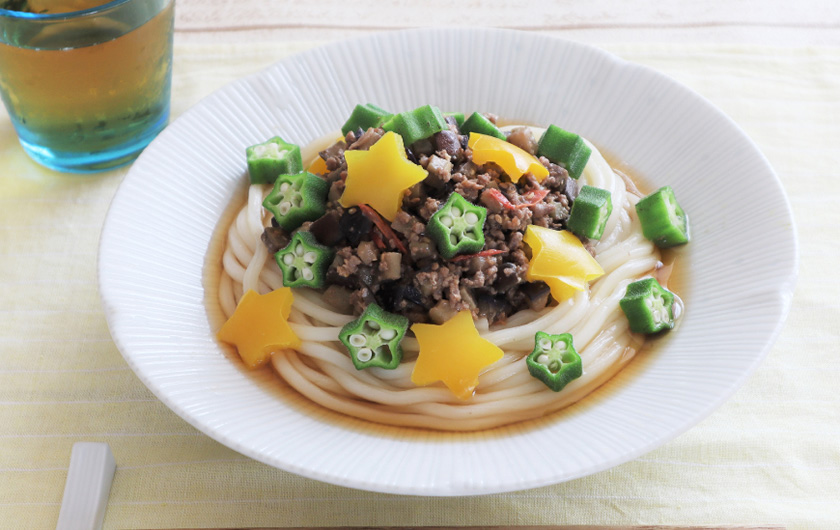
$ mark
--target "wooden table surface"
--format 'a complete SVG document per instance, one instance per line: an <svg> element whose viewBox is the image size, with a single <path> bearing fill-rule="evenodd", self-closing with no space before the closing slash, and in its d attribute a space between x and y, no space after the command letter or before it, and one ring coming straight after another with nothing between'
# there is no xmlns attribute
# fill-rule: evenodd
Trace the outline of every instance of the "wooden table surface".
<svg viewBox="0 0 840 530"><path fill-rule="evenodd" d="M787 46L820 45L840 45L840 0L715 0L707 1L685 0L568 0L546 1L522 0L448 0L353 2L342 0L279 1L259 0L176 0L176 42L214 42L221 38L231 41L266 40L276 39L298 41L333 40L360 35L372 31L432 26L460 27L500 27L549 33L588 43L649 42L721 42Z"/></svg>

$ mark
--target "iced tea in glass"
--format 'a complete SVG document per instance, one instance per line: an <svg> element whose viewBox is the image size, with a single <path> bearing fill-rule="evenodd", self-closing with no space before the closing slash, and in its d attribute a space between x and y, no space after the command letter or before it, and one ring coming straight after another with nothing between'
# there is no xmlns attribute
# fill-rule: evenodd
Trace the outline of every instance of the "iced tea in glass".
<svg viewBox="0 0 840 530"><path fill-rule="evenodd" d="M0 92L23 147L32 158L46 166L63 171L85 172L105 169L129 162L165 127L169 114L174 0L0 0Z"/></svg>

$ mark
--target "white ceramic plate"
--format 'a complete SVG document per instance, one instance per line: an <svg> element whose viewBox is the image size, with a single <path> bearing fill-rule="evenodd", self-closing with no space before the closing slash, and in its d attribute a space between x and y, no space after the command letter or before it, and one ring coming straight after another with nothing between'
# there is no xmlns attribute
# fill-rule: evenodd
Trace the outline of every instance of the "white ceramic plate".
<svg viewBox="0 0 840 530"><path fill-rule="evenodd" d="M170 125L136 161L114 199L102 233L99 261L100 289L112 336L134 372L167 406L211 438L264 463L318 480L373 491L427 495L464 495L519 490L578 478L627 461L657 447L699 422L734 392L768 352L788 312L797 270L797 245L791 211L780 183L760 151L731 120L695 93L664 76L591 47L534 34L491 30L423 30L380 34L309 50L217 91ZM556 124L581 134L629 164L654 187L671 184L692 220L693 240L683 251L687 312L677 331L651 352L640 356L596 394L550 418L472 434L449 434L373 425L327 412L297 396L268 370L249 374L214 341L212 319L219 315L205 304L205 263L217 223L245 179L244 148L276 134L302 145L340 127L355 104L368 102L399 111L430 103L447 110L488 111L522 123Z"/></svg>

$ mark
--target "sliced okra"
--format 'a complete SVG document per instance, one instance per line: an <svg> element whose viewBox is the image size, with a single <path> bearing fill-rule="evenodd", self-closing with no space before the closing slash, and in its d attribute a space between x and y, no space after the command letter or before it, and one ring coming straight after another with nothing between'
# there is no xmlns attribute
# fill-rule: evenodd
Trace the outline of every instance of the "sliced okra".
<svg viewBox="0 0 840 530"><path fill-rule="evenodd" d="M408 147L415 142L429 137L438 132L449 129L439 108L430 105L426 105L413 110L393 115L382 124L382 128L386 131L392 131L403 137L405 147Z"/></svg>
<svg viewBox="0 0 840 530"><path fill-rule="evenodd" d="M608 219L612 211L611 195L609 191L595 187L584 185L575 199L567 223L567 227L578 236L596 240L602 237Z"/></svg>
<svg viewBox="0 0 840 530"><path fill-rule="evenodd" d="M496 125L483 115L477 112L475 112L469 116L460 128L462 134L468 134L471 132L495 137L502 140L506 140L506 136Z"/></svg>
<svg viewBox="0 0 840 530"><path fill-rule="evenodd" d="M307 231L298 231L292 237L288 245L275 254L275 259L282 272L284 287L306 287L319 288L323 286L327 269L332 260L333 250L318 243L314 235Z"/></svg>
<svg viewBox="0 0 840 530"><path fill-rule="evenodd" d="M655 192L640 200L636 205L636 211L642 227L643 235L657 246L663 248L667 248L684 244L689 241L689 231L688 218L684 211L677 202L673 189L669 186L664 186Z"/></svg>
<svg viewBox="0 0 840 530"><path fill-rule="evenodd" d="M531 375L541 381L549 388L555 392L559 392L569 383L583 374L582 361L573 344L573 337L570 333L556 334L550 334L540 331L535 334L535 347L526 359L526 364Z"/></svg>
<svg viewBox="0 0 840 530"><path fill-rule="evenodd" d="M341 129L343 135L347 135L348 131L354 131L358 129L365 131L371 127L378 127L386 119L392 116L391 113L373 104L369 103L364 105L360 104L355 107L350 116Z"/></svg>
<svg viewBox="0 0 840 530"><path fill-rule="evenodd" d="M402 350L400 344L408 328L409 322L406 317L387 312L375 303L370 303L359 318L346 324L339 333L339 340L347 347L353 363L358 371L370 367L378 367L386 369L395 369L400 363L402 359Z"/></svg>
<svg viewBox="0 0 840 530"><path fill-rule="evenodd" d="M447 201L429 220L426 228L429 235L436 244L439 252L444 258L449 259L458 254L469 254L479 252L483 247L485 242L483 228L487 214L487 210L480 206L472 204L457 193L452 193Z"/></svg>
<svg viewBox="0 0 840 530"><path fill-rule="evenodd" d="M673 328L675 324L673 308L674 302L674 294L662 287L655 278L647 278L629 284L623 297L619 303L628 320L632 332L650 334Z"/></svg>
<svg viewBox="0 0 840 530"><path fill-rule="evenodd" d="M539 140L537 151L537 156L544 156L554 163L563 166L573 179L578 179L582 173L591 154L591 149L579 135L572 133L554 125L550 125Z"/></svg>
<svg viewBox="0 0 840 530"><path fill-rule="evenodd" d="M324 215L326 208L326 202L329 186L325 180L308 172L304 172L293 175L284 174L278 177L271 192L267 195L262 205L273 214L278 224L287 231L295 230L306 221L313 221Z"/></svg>
<svg viewBox="0 0 840 530"><path fill-rule="evenodd" d="M250 180L252 184L274 183L280 174L295 174L301 172L303 167L299 146L286 142L278 136L270 139L265 142L251 146L246 149L246 156Z"/></svg>

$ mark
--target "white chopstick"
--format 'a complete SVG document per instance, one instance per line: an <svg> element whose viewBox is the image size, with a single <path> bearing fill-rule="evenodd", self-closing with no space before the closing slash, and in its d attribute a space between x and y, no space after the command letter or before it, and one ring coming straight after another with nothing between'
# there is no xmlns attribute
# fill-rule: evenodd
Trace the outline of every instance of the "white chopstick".
<svg viewBox="0 0 840 530"><path fill-rule="evenodd" d="M78 442L73 445L70 463L56 530L97 530L101 528L116 467L115 460L107 443Z"/></svg>

